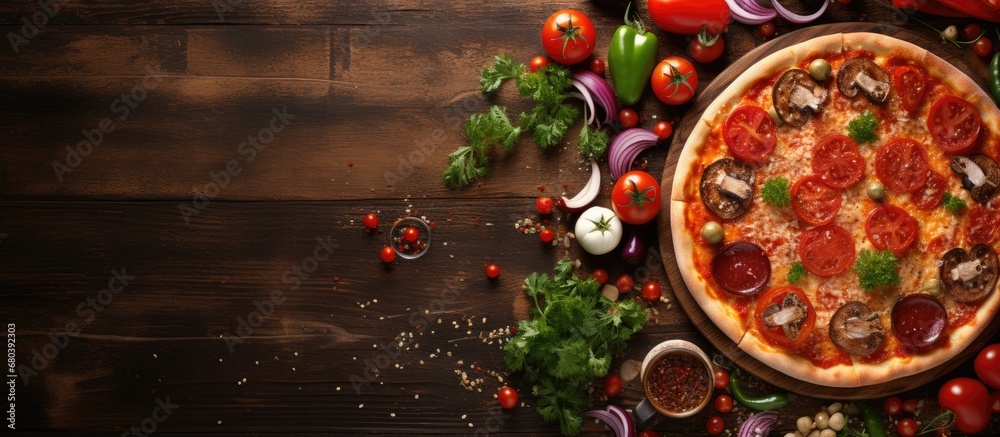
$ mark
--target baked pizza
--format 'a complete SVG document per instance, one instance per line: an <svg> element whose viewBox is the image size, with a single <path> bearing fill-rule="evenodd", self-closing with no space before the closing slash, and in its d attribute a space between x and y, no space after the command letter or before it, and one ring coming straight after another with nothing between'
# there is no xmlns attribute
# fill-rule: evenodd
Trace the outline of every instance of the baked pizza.
<svg viewBox="0 0 1000 437"><path fill-rule="evenodd" d="M991 323L999 306L997 247L1000 237L1000 201L995 194L1000 183L1000 112L986 93L962 71L918 46L880 34L852 33L820 37L773 53L739 76L708 108L681 149L672 187L670 217L676 260L689 292L715 325L750 356L794 378L834 388L866 386L918 373L945 363L968 346Z"/></svg>

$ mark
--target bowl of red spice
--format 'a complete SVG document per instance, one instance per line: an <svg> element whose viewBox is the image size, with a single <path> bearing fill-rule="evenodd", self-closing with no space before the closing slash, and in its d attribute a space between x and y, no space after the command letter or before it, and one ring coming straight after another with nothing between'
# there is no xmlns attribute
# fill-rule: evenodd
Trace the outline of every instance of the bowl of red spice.
<svg viewBox="0 0 1000 437"><path fill-rule="evenodd" d="M710 360L700 348L692 343L682 340L669 340L658 345L649 352L643 362L641 369L641 377L646 397L635 410L640 422L650 423L658 412L670 418L684 418L696 414L710 402L714 380L714 374Z"/></svg>

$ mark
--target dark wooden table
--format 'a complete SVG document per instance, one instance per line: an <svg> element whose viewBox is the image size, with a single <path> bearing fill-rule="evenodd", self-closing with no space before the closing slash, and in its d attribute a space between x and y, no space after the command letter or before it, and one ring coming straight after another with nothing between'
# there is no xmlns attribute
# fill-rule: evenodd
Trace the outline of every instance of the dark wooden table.
<svg viewBox="0 0 1000 437"><path fill-rule="evenodd" d="M541 23L557 8L572 7L589 14L599 30L597 53L603 55L622 12L588 3L398 1L182 0L163 2L53 0L4 2L0 7L0 27L10 43L0 49L0 320L16 337L15 429L80 433L213 433L553 434L556 430L529 407L501 412L492 393L505 382L517 388L526 404L533 404L529 384L503 367L501 344L480 339L514 324L523 310L519 283L532 271L548 271L562 255L582 259L581 273L603 265L613 277L626 272L666 282L664 270L655 258L639 268L627 268L614 256L588 257L577 248L549 248L515 229L516 220L532 216L537 195L579 190L587 176L570 135L568 149L545 154L525 140L511 153L494 152L491 173L481 184L459 192L445 188L440 180L447 154L463 143L462 122L495 102L519 111L528 105L508 86L493 100L478 92L479 70L499 51L525 61L542 52L538 34ZM434 221L432 248L424 258L385 266L378 258L389 222L408 213ZM676 305L660 305L655 319L617 360L638 359L663 338L685 338L712 349ZM722 61L698 67L703 85L709 83L727 64L764 42L747 26L733 24ZM850 6L833 5L819 23L846 21L893 22L884 3L856 0ZM686 107L667 108L648 95L638 108L643 126L684 116ZM686 420L659 420L654 428L671 436L703 433L709 410ZM833 401L801 397L782 412L789 420ZM661 57L683 53L687 38L658 32ZM379 212L383 233L367 234L360 220L368 212ZM983 79L986 65L968 50L953 49ZM642 391L633 381L616 402L631 409ZM650 173L661 175L667 150L647 153ZM904 393L903 397L935 399L939 382ZM504 271L497 282L485 279L484 264L498 263ZM933 31L907 20L894 23L934 38ZM725 414L730 430L747 413ZM938 26L963 22L919 16ZM778 35L801 27L779 21ZM969 362L952 374L971 374Z"/></svg>

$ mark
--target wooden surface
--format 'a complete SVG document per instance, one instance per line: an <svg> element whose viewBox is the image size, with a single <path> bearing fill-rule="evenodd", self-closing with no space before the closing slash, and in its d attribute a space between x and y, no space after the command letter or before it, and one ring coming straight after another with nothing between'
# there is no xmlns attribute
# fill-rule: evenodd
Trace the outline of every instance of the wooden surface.
<svg viewBox="0 0 1000 437"><path fill-rule="evenodd" d="M171 2L68 0L26 44L0 47L0 285L0 326L15 324L17 365L37 363L38 374L16 384L16 430L118 434L145 423L158 433L244 435L251 433L439 434L554 434L558 429L534 413L530 386L518 375L507 375L499 346L476 338L512 324L523 310L520 283L532 271L546 271L564 254L582 260L581 273L603 266L615 277L625 272L668 283L657 256L638 267L626 267L615 256L591 257L577 249L548 248L514 230L515 221L532 215L535 196L579 189L589 175L570 136L566 150L544 153L525 139L512 154L495 151L489 177L464 191L447 190L440 181L448 153L463 144L462 123L494 102L517 112L529 106L509 84L494 98L478 92L479 70L502 50L525 62L542 52L537 29L556 8L574 7L590 15L598 29L597 53L603 56L622 12L586 2L448 2L439 0L309 1L180 0ZM365 233L360 219L375 210L385 223L410 212L435 221L433 246L425 258L383 266L377 255L386 235ZM677 306L660 305L653 321L614 362L637 359L665 338L685 338L716 352ZM764 42L747 26L732 25L722 60L698 67L703 87L732 62ZM818 23L845 21L893 22L884 4L856 0L847 7L834 4ZM37 2L22 0L0 3L0 30L18 35L41 8ZM643 126L683 117L691 106L665 107L648 93L638 108ZM699 435L711 410L684 420L659 420L653 427L669 435ZM53 163L67 164L67 149L97 134L105 120L100 142L58 180ZM527 406L501 412L491 394L501 385L498 377L517 388ZM800 397L780 414L791 420L832 400ZM688 38L658 31L661 57L683 53ZM661 176L667 152L664 146L644 154L651 174ZM269 140L250 160L239 150L250 134ZM135 277L117 294L104 292L114 271ZM968 50L949 49L985 78L985 65ZM642 392L635 381L614 402L632 408ZM934 399L941 378L904 396ZM498 263L504 271L497 282L485 279L483 264ZM216 194L212 183L232 160L234 172ZM484 379L472 391L461 387L461 372ZM742 410L723 416L730 430L747 414ZM263 307L252 333L239 325ZM909 20L902 26L931 37L931 31ZM281 301L270 311L265 303L277 289ZM801 28L779 21L779 35ZM119 100L124 93L143 97L130 105ZM158 402L178 405L165 418ZM971 373L971 364L963 363L951 375ZM942 27L952 21L920 16ZM328 256L316 238L335 248ZM274 124L275 110L290 115ZM658 231L646 229L652 246ZM197 210L185 218L181 205Z"/></svg>
<svg viewBox="0 0 1000 437"><path fill-rule="evenodd" d="M959 352L954 358L933 369L879 384L845 388L818 385L793 378L761 362L743 351L711 321L688 290L678 270L668 216L660 216L659 221L659 239L665 267L676 299L698 330L720 351L740 367L767 382L799 394L835 399L866 399L895 394L926 385L947 374L977 353L985 345L989 344L1000 328L1000 319L994 319L968 348ZM868 32L889 36L924 47L972 77L976 74L958 57L921 34L887 24L861 23L838 23L808 27L779 37L751 51L729 66L708 86L704 88L689 112L678 124L665 165L663 180L664 186L671 186L679 157L687 138L701 119L705 110L730 83L760 60L779 50L817 37L839 33ZM664 201L669 202L671 194L664 192Z"/></svg>

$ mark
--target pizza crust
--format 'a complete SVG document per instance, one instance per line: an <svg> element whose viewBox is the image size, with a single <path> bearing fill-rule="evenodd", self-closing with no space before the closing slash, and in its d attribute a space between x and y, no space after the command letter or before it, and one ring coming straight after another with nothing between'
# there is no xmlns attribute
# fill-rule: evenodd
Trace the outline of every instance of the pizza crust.
<svg viewBox="0 0 1000 437"><path fill-rule="evenodd" d="M805 381L832 387L858 387L860 383L853 364L836 364L826 368L817 367L810 361L798 355L790 354L784 350L774 347L761 338L756 330L751 328L743 338L738 347L761 362L790 377Z"/></svg>

